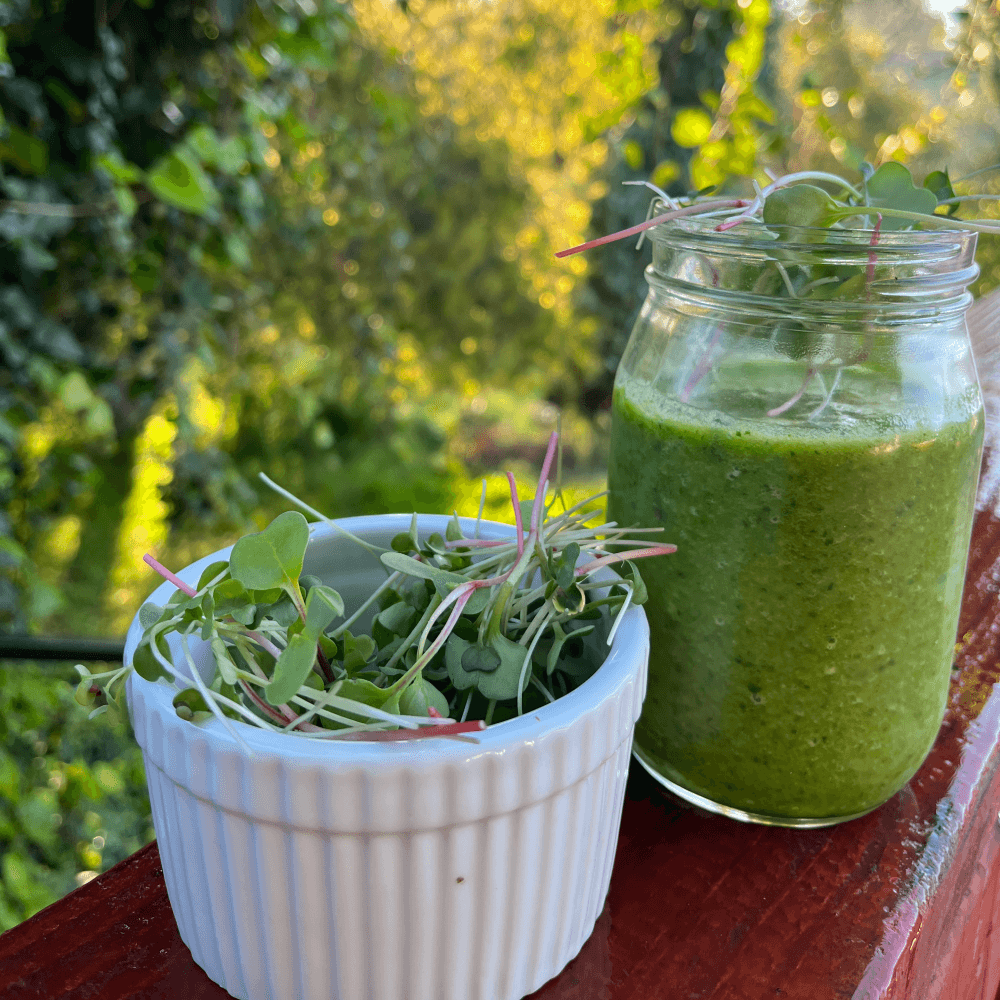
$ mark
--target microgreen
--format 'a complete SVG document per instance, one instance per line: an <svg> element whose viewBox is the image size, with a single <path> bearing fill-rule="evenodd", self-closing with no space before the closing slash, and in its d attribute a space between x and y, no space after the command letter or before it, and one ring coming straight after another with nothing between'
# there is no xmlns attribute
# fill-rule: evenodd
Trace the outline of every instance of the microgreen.
<svg viewBox="0 0 1000 1000"><path fill-rule="evenodd" d="M576 688L599 668L627 608L644 602L646 592L634 560L672 553L676 547L630 537L662 529L622 529L612 521L595 525L584 508L601 496L567 508L557 482L554 500L547 502L548 480L558 444L558 434L551 435L534 500L520 502L512 476L508 477L515 523L512 537L490 540L466 536L456 514L443 534L419 535L417 518L383 550L345 533L371 553L388 577L347 619L341 595L318 578L301 574L310 535L307 520L298 510L282 513L263 530L238 539L228 560L210 564L193 588L148 555L146 561L177 588L163 607L145 603L138 614L143 633L130 667L93 675L81 666L77 700L91 706L99 692L116 707L130 668L147 680L172 679L181 687L173 703L178 716L194 723L212 717L315 738L386 740L432 735L460 738L487 725L534 709ZM209 644L207 676L195 668L196 642ZM620 568L620 581L597 581L592 575L607 565ZM325 521L329 520L262 476L300 508ZM351 632L366 611L372 616L369 632Z"/></svg>
<svg viewBox="0 0 1000 1000"><path fill-rule="evenodd" d="M560 258L628 237L689 216L713 220L715 232L723 234L754 223L754 235L778 243L768 262L774 282L768 294L805 303L839 300L865 301L870 299L876 275L880 234L945 226L950 229L1000 234L1000 220L957 218L961 205L967 201L1000 199L997 195L957 194L947 170L932 171L919 186L905 165L891 160L876 168L864 162L859 183L823 171L802 171L775 178L763 189L754 182L755 195L752 199L726 198L697 192L681 199L667 198L659 191L659 204L670 209L629 228L556 253ZM808 414L813 420L827 408L839 384L842 370L868 358L870 338L854 358L823 357L820 338L810 336L810 323L804 306L798 318L801 331L774 330L773 343L777 351L805 366L801 387L785 402L765 412L775 419L797 404L813 379L829 370L834 380L821 405ZM867 266L833 266L796 254L794 269L790 266L787 244L822 245L831 232L855 232L870 243ZM716 350L724 330L718 325L679 392L679 400L687 403L696 387L716 361Z"/></svg>
<svg viewBox="0 0 1000 1000"><path fill-rule="evenodd" d="M555 253L558 259L634 235L675 219L691 216L721 216L716 231L724 232L747 220L760 219L767 224L824 228L842 228L841 223L849 219L862 219L863 228L872 228L877 214L883 215L885 229L937 225L1000 234L1000 222L989 219L970 220L953 218L956 207L963 200L992 200L997 196L977 194L957 196L947 170L930 172L921 187L916 185L907 167L895 161L888 161L876 169L866 163L862 165L862 183L856 185L837 175L816 171L802 171L776 178L752 199L705 197L697 194L678 199L659 197L671 210L631 227ZM829 193L816 182L826 183L835 190Z"/></svg>

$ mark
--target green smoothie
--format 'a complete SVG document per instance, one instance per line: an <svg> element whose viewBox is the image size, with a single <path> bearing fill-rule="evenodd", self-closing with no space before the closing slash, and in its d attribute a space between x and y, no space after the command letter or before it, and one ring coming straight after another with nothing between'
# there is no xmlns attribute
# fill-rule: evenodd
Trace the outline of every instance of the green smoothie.
<svg viewBox="0 0 1000 1000"><path fill-rule="evenodd" d="M648 693L634 742L646 763L672 782L710 800L761 816L824 819L860 815L887 800L914 774L932 745L944 712L962 592L983 434L979 395L971 389L946 416L919 427L856 426L842 433L773 421L732 419L655 395L639 383L620 378L614 395L609 514L622 525L664 526L663 540L678 544L676 555L644 561L641 570L648 587L651 651Z"/></svg>

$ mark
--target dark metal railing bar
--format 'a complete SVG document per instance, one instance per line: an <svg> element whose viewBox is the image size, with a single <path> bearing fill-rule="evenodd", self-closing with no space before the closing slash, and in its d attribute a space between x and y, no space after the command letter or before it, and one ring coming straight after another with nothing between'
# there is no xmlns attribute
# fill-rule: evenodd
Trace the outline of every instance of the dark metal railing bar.
<svg viewBox="0 0 1000 1000"><path fill-rule="evenodd" d="M0 659L21 659L58 661L96 661L117 662L123 660L125 640L109 640L72 637L45 637L22 635L0 635Z"/></svg>

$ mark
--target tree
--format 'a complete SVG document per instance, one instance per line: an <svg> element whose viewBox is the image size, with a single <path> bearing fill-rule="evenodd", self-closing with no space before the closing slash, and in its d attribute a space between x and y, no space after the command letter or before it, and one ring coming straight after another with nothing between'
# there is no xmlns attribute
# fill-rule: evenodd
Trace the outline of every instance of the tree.
<svg viewBox="0 0 1000 1000"><path fill-rule="evenodd" d="M3 477L0 534L5 566L0 581L0 625L19 630L53 610L59 595L32 562L47 545L65 553L78 544L82 512L99 503L107 523L128 493L132 454L154 414L161 418L166 399L182 384L190 358L218 336L208 275L221 262L239 262L245 254L245 231L255 224L263 150L246 134L223 140L206 121L216 102L208 91L195 103L185 98L202 79L201 59L222 30L196 3L65 4L22 0L1 6L4 75L0 81L3 122L0 226L6 239L0 252L0 397Z"/></svg>
<svg viewBox="0 0 1000 1000"><path fill-rule="evenodd" d="M591 227L592 236L618 231L639 222L652 192L623 186L623 182L650 181L675 196L722 183L731 177L760 175L764 154L760 125L773 123L773 113L758 81L762 70L770 12L767 0L733 3L669 5L669 31L657 41L659 84L643 95L630 115L631 123L610 133L612 154L604 170L608 193L594 205ZM608 407L617 366L647 291L643 273L651 258L648 242L640 257L632 240L609 244L595 254L581 306L598 316L602 333L598 348L602 363L596 374L577 388L565 384L557 392L560 401L577 396L584 409L592 414Z"/></svg>
<svg viewBox="0 0 1000 1000"><path fill-rule="evenodd" d="M165 543L173 527L186 538L237 531L257 501L248 478L263 465L343 512L413 501L440 506L448 471L440 435L417 410L434 391L469 390L486 371L538 387L548 369L523 364L561 351L557 316L512 255L527 184L508 172L506 150L419 111L411 70L377 54L359 35L349 9L331 0L319 5L260 2L220 5L138 2L64 6L25 2L3 8L8 75L0 81L0 105L6 117L0 184L7 197L0 219L10 238L0 286L3 424L1 628L18 630L43 620L76 630L100 592L105 628L122 630L149 578L140 555ZM72 598L62 619L50 617L62 592Z"/></svg>

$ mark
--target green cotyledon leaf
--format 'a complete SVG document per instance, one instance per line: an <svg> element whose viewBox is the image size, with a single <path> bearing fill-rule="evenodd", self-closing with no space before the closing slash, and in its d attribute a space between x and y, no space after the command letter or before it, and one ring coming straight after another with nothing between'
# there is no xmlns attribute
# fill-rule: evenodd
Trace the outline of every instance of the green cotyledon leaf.
<svg viewBox="0 0 1000 1000"><path fill-rule="evenodd" d="M430 716L429 708L433 707L442 717L448 717L449 713L448 698L429 681L421 677L417 677L400 693L399 704L400 714L418 716Z"/></svg>
<svg viewBox="0 0 1000 1000"><path fill-rule="evenodd" d="M642 605L648 600L648 592L636 563L630 559L620 564L617 568L618 574L631 581L633 585L633 591L631 600L631 604L636 605Z"/></svg>
<svg viewBox="0 0 1000 1000"><path fill-rule="evenodd" d="M201 591L217 577L225 573L228 569L228 563L224 561L217 561L210 564L202 573L196 587L196 591Z"/></svg>
<svg viewBox="0 0 1000 1000"><path fill-rule="evenodd" d="M264 590L296 584L301 572L308 539L308 525L303 515L295 510L278 515L263 531L241 537L233 547L230 558L230 575L248 589Z"/></svg>
<svg viewBox="0 0 1000 1000"><path fill-rule="evenodd" d="M468 578L458 574L435 567L397 551L383 552L380 557L383 564L393 571L398 571L411 576L427 579L446 585L468 583Z"/></svg>
<svg viewBox="0 0 1000 1000"><path fill-rule="evenodd" d="M462 669L468 673L472 673L478 671L484 673L491 673L501 666L501 656L489 646L482 646L477 643L473 643L466 648L462 654L461 659Z"/></svg>
<svg viewBox="0 0 1000 1000"><path fill-rule="evenodd" d="M546 660L546 672L550 676L558 665L565 645L572 638L582 638L594 632L594 626L585 626L567 633L563 630L559 624L554 622L552 628L555 637Z"/></svg>
<svg viewBox="0 0 1000 1000"><path fill-rule="evenodd" d="M447 541L455 541L462 540L464 536L456 514L448 522L445 536Z"/></svg>
<svg viewBox="0 0 1000 1000"><path fill-rule="evenodd" d="M212 591L216 617L221 618L229 616L243 625L248 625L252 622L255 611L255 605L248 592L239 581L230 578L222 581Z"/></svg>
<svg viewBox="0 0 1000 1000"><path fill-rule="evenodd" d="M490 671L485 672L481 669L468 669L465 663L465 653L475 645L452 633L445 644L445 658L449 678L459 691L474 687L487 698L500 701L517 698L519 682L523 674L522 691L526 688L531 676L531 669L523 670L527 649L500 634L489 642L489 649L499 657L499 663ZM495 661L491 657L489 663Z"/></svg>
<svg viewBox="0 0 1000 1000"><path fill-rule="evenodd" d="M338 592L327 586L319 584L310 588L306 600L306 617L305 630L315 641L337 617L341 617L344 612L344 603Z"/></svg>
<svg viewBox="0 0 1000 1000"><path fill-rule="evenodd" d="M230 655L224 641L219 636L214 636L211 640L211 646L216 663L225 684L235 685L237 681L237 668Z"/></svg>
<svg viewBox="0 0 1000 1000"><path fill-rule="evenodd" d="M379 687L370 681L362 678L350 678L342 682L337 692L338 696L380 709L391 714L399 714L400 708L401 692ZM357 713L366 721L370 718L362 713Z"/></svg>
<svg viewBox="0 0 1000 1000"><path fill-rule="evenodd" d="M168 677L167 672L156 657L151 648L151 642L155 642L158 650L165 659L170 660L170 653L165 637L161 634L157 634L154 638L144 637L137 647L133 656L133 669L145 680L154 681L161 677Z"/></svg>
<svg viewBox="0 0 1000 1000"><path fill-rule="evenodd" d="M924 178L923 187L932 192L939 203L951 199L955 198L956 194L951 183L948 168L942 170L933 171ZM947 215L953 215L959 210L959 204L955 203L947 206Z"/></svg>
<svg viewBox="0 0 1000 1000"><path fill-rule="evenodd" d="M382 649L396 637L402 637L408 635L418 620L420 614L410 605L402 600L389 606L377 615L372 626L372 637Z"/></svg>
<svg viewBox="0 0 1000 1000"><path fill-rule="evenodd" d="M176 694L172 703L179 717L189 721L198 721L211 716L211 711L203 696L197 689L192 687L184 689Z"/></svg>
<svg viewBox="0 0 1000 1000"><path fill-rule="evenodd" d="M776 189L766 197L763 209L763 218L766 225L771 226L824 227L828 226L838 208L837 204L827 192L811 184L802 183Z"/></svg>
<svg viewBox="0 0 1000 1000"><path fill-rule="evenodd" d="M873 209L884 208L903 210L929 215L934 214L938 199L934 192L926 188L915 187L910 171L902 164L895 161L889 161L881 165L867 181L867 190L869 202ZM888 231L902 229L913 225L912 220L883 216L881 229Z"/></svg>
<svg viewBox="0 0 1000 1000"><path fill-rule="evenodd" d="M165 609L151 602L147 602L140 607L139 612L139 622L144 631L148 630L154 625L160 621L164 614Z"/></svg>
<svg viewBox="0 0 1000 1000"><path fill-rule="evenodd" d="M290 627L300 619L299 611L289 594L283 592L281 597L271 605L255 604L254 618L252 624L254 628L258 627L263 618L270 618L286 629Z"/></svg>
<svg viewBox="0 0 1000 1000"><path fill-rule="evenodd" d="M300 632L290 638L287 645L276 662L272 680L264 690L265 697L269 703L276 706L287 703L298 691L312 669L316 659L317 651L316 639Z"/></svg>

